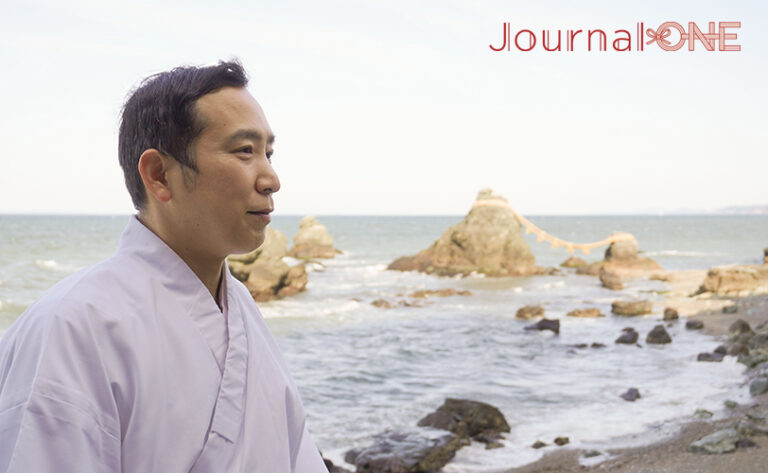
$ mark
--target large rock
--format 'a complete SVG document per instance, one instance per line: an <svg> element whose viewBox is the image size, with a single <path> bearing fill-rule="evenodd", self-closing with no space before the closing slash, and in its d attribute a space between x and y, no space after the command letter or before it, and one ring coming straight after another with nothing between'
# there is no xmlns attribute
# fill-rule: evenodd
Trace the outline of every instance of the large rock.
<svg viewBox="0 0 768 473"><path fill-rule="evenodd" d="M468 439L443 431L425 430L416 431L388 431L374 437L374 444L362 449L350 450L345 455L345 461L355 465L357 473L418 473L437 472L454 457L457 450L469 443Z"/></svg>
<svg viewBox="0 0 768 473"><path fill-rule="evenodd" d="M571 256L559 265L562 267L569 268L574 268L585 267L589 264L581 258L575 256Z"/></svg>
<svg viewBox="0 0 768 473"><path fill-rule="evenodd" d="M670 336L664 327L665 326L660 324L655 326L648 334L646 339L646 343L651 344L667 344L673 342Z"/></svg>
<svg viewBox="0 0 768 473"><path fill-rule="evenodd" d="M510 431L510 427L501 411L492 405L477 401L460 399L447 398L437 410L421 419L418 423L419 426L447 430L459 436L476 438L481 435L499 434Z"/></svg>
<svg viewBox="0 0 768 473"><path fill-rule="evenodd" d="M325 258L333 258L338 251L333 247L333 239L328 232L326 227L315 219L313 216L306 216L300 222L300 227L293 239L294 245L288 253L289 256L302 259Z"/></svg>
<svg viewBox="0 0 768 473"><path fill-rule="evenodd" d="M401 257L390 264L387 269L405 271L416 270L422 272L441 276L468 275L474 272L494 277L542 274L547 271L535 265L535 259L523 237L521 226L510 209L500 206L474 206L463 221L447 229L440 238L430 247L413 256ZM483 190L478 194L477 201L507 201L501 197L493 195L490 190Z"/></svg>
<svg viewBox="0 0 768 473"><path fill-rule="evenodd" d="M616 315L625 316L635 316L649 314L652 312L653 307L651 302L647 300L636 300L632 301L616 301L612 303L612 313Z"/></svg>
<svg viewBox="0 0 768 473"><path fill-rule="evenodd" d="M544 316L545 310L542 306L538 305L535 306L531 305L526 305L517 310L515 317L521 319L527 320Z"/></svg>
<svg viewBox="0 0 768 473"><path fill-rule="evenodd" d="M631 328L625 328L622 333L615 341L615 343L620 344L636 344L638 340L639 336L638 332Z"/></svg>
<svg viewBox="0 0 768 473"><path fill-rule="evenodd" d="M255 301L267 301L281 298L295 294L304 290L308 279L304 265L300 264L292 267L282 260L286 255L287 239L283 234L271 227L267 227L264 243L258 248L250 253L238 255L230 255L227 259L228 266L232 274L246 285Z"/></svg>
<svg viewBox="0 0 768 473"><path fill-rule="evenodd" d="M695 453L701 453L714 454L729 453L735 451L737 442L742 438L736 429L730 428L721 430L700 439L690 445L689 450Z"/></svg>
<svg viewBox="0 0 768 473"><path fill-rule="evenodd" d="M529 325L523 328L526 330L535 330L540 331L549 330L553 332L554 334L559 335L560 327L560 323L559 319L548 319L544 318L533 324Z"/></svg>
<svg viewBox="0 0 768 473"><path fill-rule="evenodd" d="M614 290L622 290L624 287L620 275L616 272L608 271L604 267L600 269L599 278L603 286L609 289Z"/></svg>
<svg viewBox="0 0 768 473"><path fill-rule="evenodd" d="M634 236L628 233L622 232L616 232L611 235L622 239L611 244L605 253L604 261L602 267L606 271L616 274L621 277L628 277L649 276L654 273L662 270L661 266L650 258L639 258L638 243Z"/></svg>
<svg viewBox="0 0 768 473"><path fill-rule="evenodd" d="M710 268L705 279L699 288L696 294L709 293L722 296L744 296L768 293L768 264L761 265L733 265Z"/></svg>

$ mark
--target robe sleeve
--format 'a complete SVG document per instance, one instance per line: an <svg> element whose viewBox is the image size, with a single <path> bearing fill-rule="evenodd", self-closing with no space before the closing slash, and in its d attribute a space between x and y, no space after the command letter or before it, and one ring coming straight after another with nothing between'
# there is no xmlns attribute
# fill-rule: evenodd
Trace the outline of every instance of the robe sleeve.
<svg viewBox="0 0 768 473"><path fill-rule="evenodd" d="M109 385L92 328L75 320L54 318L43 328L36 326L15 332L10 353L0 353L6 367L0 370L0 395L0 473L119 473L121 469L121 447L119 423L114 413L114 399L109 394Z"/></svg>

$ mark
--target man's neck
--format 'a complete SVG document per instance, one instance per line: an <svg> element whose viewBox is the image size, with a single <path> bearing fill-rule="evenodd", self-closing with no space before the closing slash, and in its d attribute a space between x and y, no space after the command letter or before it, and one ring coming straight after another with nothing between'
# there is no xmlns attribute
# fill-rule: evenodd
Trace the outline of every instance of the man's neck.
<svg viewBox="0 0 768 473"><path fill-rule="evenodd" d="M141 214L137 217L146 227L154 233L176 253L188 266L206 287L220 308L221 306L219 290L222 274L222 268L225 263L225 259L207 255L187 243L192 240L185 236L179 237L177 232L172 231L168 226L147 215Z"/></svg>

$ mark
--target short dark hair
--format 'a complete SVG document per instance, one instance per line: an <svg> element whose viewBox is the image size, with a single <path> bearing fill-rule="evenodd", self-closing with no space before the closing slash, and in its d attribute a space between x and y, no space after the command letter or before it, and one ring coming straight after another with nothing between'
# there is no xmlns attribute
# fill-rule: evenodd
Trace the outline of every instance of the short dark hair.
<svg viewBox="0 0 768 473"><path fill-rule="evenodd" d="M123 106L119 131L118 156L124 175L124 179L135 208L141 212L146 203L146 192L138 168L138 159L145 150L153 148L172 157L184 167L197 171L194 156L190 156L189 150L195 139L203 130L205 123L195 112L194 105L200 97L226 87L247 87L248 79L242 66L236 59L228 62L220 61L217 65L202 67L189 66L179 67L147 77L132 92Z"/></svg>

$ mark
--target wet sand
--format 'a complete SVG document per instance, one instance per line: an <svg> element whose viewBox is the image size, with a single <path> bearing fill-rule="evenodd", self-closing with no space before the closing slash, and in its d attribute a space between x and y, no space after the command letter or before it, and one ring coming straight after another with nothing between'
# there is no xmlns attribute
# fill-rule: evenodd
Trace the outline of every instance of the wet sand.
<svg viewBox="0 0 768 473"><path fill-rule="evenodd" d="M688 452L688 448L691 443L718 430L735 425L749 407L759 405L761 409L768 410L768 393L751 399L751 404L727 411L726 418L715 421L695 421L684 425L678 433L670 438L646 446L602 451L600 457L608 459L592 466L582 466L579 461L585 450L564 447L546 455L535 463L509 470L504 473L573 473L580 472L646 473L768 473L768 436L755 436L749 438L757 444L757 448L739 449L732 453L712 455ZM706 274L706 270L669 272L665 276L670 289L660 306L676 308L682 317L702 321L706 332L725 341L731 324L738 319L746 320L753 328L768 320L768 295L734 298L691 297ZM738 312L724 315L721 307L736 304Z"/></svg>

